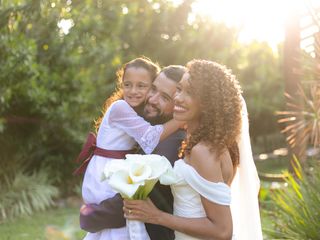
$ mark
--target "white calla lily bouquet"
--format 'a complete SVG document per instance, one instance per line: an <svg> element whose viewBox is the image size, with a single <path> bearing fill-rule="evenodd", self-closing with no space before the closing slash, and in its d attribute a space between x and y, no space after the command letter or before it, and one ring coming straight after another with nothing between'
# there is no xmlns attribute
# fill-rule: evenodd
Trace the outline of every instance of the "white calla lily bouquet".
<svg viewBox="0 0 320 240"><path fill-rule="evenodd" d="M145 155L135 154L127 154L126 159L120 160L117 159L109 161L105 166L103 173L103 179L106 179L111 188L116 192L120 193L123 198L129 199L142 200L146 199L153 188L158 181L164 185L170 185L174 183L176 178L171 165L169 161L166 157L154 154ZM150 239L145 228L145 226L143 222L132 220L127 220L127 225L130 237L131 240L146 240Z"/></svg>

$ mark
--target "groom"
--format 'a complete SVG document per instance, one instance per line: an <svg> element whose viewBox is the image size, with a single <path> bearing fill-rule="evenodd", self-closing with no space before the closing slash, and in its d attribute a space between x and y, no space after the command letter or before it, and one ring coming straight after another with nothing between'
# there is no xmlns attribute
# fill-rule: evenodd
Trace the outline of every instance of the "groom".
<svg viewBox="0 0 320 240"><path fill-rule="evenodd" d="M154 125L164 123L172 118L174 104L173 100L177 84L181 79L186 70L185 67L177 65L171 65L162 69L162 70L154 81L151 89L147 97L147 101L144 110L144 116L147 121ZM124 214L122 209L123 205L123 201L120 195L116 194L113 198L107 199L98 204L86 204L81 207L80 212L80 224L81 228L88 232L97 232L107 228L117 228L124 227L126 222L123 216ZM178 159L178 150L185 135L185 131L179 130L158 144L153 153L166 156L173 166L174 161ZM169 186L165 186L158 183L152 191L149 196L155 205L160 209L167 212L172 213L173 209L173 197ZM151 239L152 240L169 240L174 239L174 234L172 230L158 225L146 224L146 228Z"/></svg>

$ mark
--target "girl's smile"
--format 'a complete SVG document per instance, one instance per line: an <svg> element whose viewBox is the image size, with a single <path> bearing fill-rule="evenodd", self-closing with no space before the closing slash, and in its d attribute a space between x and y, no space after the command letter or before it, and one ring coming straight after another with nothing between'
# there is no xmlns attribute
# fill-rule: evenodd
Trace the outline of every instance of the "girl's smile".
<svg viewBox="0 0 320 240"><path fill-rule="evenodd" d="M144 103L145 100L148 92L149 92L152 82L152 81L151 77L149 73L146 69L139 67L138 68L134 67L129 67L125 72L123 78L122 89L123 87L123 96L125 101L132 107L137 107Z"/></svg>

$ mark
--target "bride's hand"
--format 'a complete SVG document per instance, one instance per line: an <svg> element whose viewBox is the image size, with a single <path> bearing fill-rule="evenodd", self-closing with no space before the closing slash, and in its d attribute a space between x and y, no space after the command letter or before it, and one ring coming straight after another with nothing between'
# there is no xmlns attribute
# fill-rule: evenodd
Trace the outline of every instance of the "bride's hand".
<svg viewBox="0 0 320 240"><path fill-rule="evenodd" d="M158 220L160 219L163 212L156 207L149 198L146 200L124 200L124 205L123 209L124 213L124 217L131 220L137 220L148 223L154 224L158 224Z"/></svg>

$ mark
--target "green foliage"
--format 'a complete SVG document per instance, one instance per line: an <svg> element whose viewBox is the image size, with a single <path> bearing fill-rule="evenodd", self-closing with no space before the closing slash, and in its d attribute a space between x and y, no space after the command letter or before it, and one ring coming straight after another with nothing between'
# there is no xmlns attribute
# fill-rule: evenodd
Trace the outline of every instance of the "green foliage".
<svg viewBox="0 0 320 240"><path fill-rule="evenodd" d="M264 44L253 42L247 48L244 52L244 60L239 63L240 67L238 75L243 87L245 98L248 106L250 117L250 133L254 145L256 144L263 145L261 152L267 151L270 152L276 148L285 144L284 138L279 139L280 134L277 123L277 119L274 113L280 108L282 108L283 102L284 80L282 74L281 55L277 56L265 42ZM274 146L274 142L278 142L278 146Z"/></svg>
<svg viewBox="0 0 320 240"><path fill-rule="evenodd" d="M280 73L279 58L271 53L270 48L263 44L256 43L249 46L242 46L237 40L237 30L190 14L192 1L188 0L177 6L166 0L155 0L121 1L115 0L101 1L89 0L83 1L15 0L13 1L1 1L0 12L0 150L0 168L16 169L19 163L25 165L26 174L30 175L34 170L45 169L53 176L54 184L62 189L64 194L70 194L81 179L73 178L71 174L75 166L72 160L76 157L88 131L93 129L93 120L99 116L103 102L113 90L115 85L115 73L121 64L137 56L146 55L163 66L170 64L184 64L195 57L218 61L233 69L239 78L244 90L244 94L248 102L253 140L257 139L266 133L273 133L278 129L273 124L273 109L279 109L282 84Z"/></svg>
<svg viewBox="0 0 320 240"><path fill-rule="evenodd" d="M49 207L53 205L53 198L58 197L58 189L51 184L48 175L46 171L42 171L36 172L31 175L27 175L21 168L16 170L13 174L8 174L4 172L1 175L1 184L0 207L0 219L6 220L5 219L14 217L22 215L30 215L35 211L39 211L44 210Z"/></svg>
<svg viewBox="0 0 320 240"><path fill-rule="evenodd" d="M298 160L294 159L294 169L295 175L286 172L286 187L278 189L270 196L274 204L272 211L269 213L274 221L274 230L270 229L265 231L271 237L279 239L319 239L320 232L319 228L320 216L319 208L320 200L320 193L319 189L320 183L320 167L319 163L305 172L301 167Z"/></svg>
<svg viewBox="0 0 320 240"><path fill-rule="evenodd" d="M70 17L66 11L67 3L57 2L54 8L49 1L27 1L14 4L4 3L1 16L3 21L8 21L0 30L0 47L1 51L0 66L0 102L1 127L2 132L0 140L1 148L0 166L7 165L12 165L11 170L16 168L13 164L20 161L28 162L26 171L30 173L35 169L46 168L55 176L56 184L62 183L66 187L70 186L66 180L70 179L71 173L74 167L72 160L76 155L86 131L90 129L93 113L100 107L93 102L95 86L89 81L87 71L81 71L81 56L78 56L76 43L72 40L68 41L67 37L62 35L57 24L60 19Z"/></svg>

